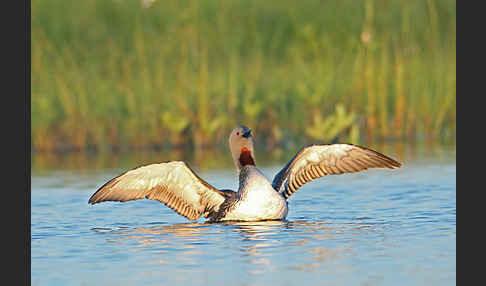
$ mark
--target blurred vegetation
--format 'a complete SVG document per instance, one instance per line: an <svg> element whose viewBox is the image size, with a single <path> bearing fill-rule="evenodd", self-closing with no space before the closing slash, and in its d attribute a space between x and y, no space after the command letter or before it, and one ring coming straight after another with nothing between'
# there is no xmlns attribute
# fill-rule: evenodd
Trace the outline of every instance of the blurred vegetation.
<svg viewBox="0 0 486 286"><path fill-rule="evenodd" d="M339 141L353 143L389 140L414 140L456 138L456 0L352 0L330 1L306 0L297 1L215 0L201 1L95 0L73 1L51 0L32 0L31 38L32 150L112 150L188 146L198 147L226 145L229 131L238 124L244 124L253 129L258 141L270 147L280 145Z"/></svg>

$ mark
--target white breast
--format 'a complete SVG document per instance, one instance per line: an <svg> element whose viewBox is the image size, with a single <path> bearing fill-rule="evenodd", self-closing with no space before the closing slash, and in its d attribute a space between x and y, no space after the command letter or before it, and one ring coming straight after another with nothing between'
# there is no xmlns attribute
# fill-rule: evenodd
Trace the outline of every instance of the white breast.
<svg viewBox="0 0 486 286"><path fill-rule="evenodd" d="M240 186L238 191L239 199L223 219L224 220L244 220L249 221L279 219L285 218L288 212L286 200L277 192L273 188L265 176L255 167L245 167L249 168L245 174L245 177L240 182Z"/></svg>

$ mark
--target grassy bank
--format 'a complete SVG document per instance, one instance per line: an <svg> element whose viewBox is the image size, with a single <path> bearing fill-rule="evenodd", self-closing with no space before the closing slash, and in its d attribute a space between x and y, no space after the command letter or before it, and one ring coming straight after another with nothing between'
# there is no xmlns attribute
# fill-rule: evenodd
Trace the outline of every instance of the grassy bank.
<svg viewBox="0 0 486 286"><path fill-rule="evenodd" d="M226 144L227 133L238 123L246 124L254 130L259 140L272 146L284 142L320 141L327 142L334 140L353 142L394 139L405 140L447 138L454 137L456 132L456 3L448 0L374 1L318 1L314 0L252 1L156 1L144 9L140 1L86 1L32 0L32 142L34 150L135 148L189 145L197 146Z"/></svg>

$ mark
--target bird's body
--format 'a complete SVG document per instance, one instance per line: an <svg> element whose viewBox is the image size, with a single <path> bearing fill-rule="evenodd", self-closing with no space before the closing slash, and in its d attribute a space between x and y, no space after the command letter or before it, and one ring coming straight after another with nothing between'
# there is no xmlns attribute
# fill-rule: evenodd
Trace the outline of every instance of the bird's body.
<svg viewBox="0 0 486 286"><path fill-rule="evenodd" d="M285 218L288 211L287 202L281 194L275 191L271 184L259 169L251 165L247 165L240 170L240 185L237 193L235 193L234 198L228 200L228 208L223 206L221 216L216 219L219 221L230 220L243 221L273 220Z"/></svg>
<svg viewBox="0 0 486 286"><path fill-rule="evenodd" d="M252 221L285 219L288 212L288 206L287 199L303 185L308 182L327 175L357 172L371 168L389 168L400 167L401 164L386 156L370 149L349 144L311 145L302 148L275 177L271 183L255 165L253 145L253 137L249 128L245 126L239 126L232 131L229 142L231 152L239 177L239 187L237 191L227 190L218 190L199 177L184 162L176 161L147 165L130 170L111 180L98 189L89 199L89 203L93 204L105 201L118 201L122 202L144 198L160 201L181 215L192 220L198 219L202 214L211 221Z"/></svg>

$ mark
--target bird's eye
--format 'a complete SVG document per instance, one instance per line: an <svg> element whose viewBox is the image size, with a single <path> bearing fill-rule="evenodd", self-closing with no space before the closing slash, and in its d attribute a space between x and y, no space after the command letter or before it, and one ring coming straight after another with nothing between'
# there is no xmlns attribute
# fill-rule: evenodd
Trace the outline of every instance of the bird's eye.
<svg viewBox="0 0 486 286"><path fill-rule="evenodd" d="M239 135L241 133L238 132L235 134Z"/></svg>

